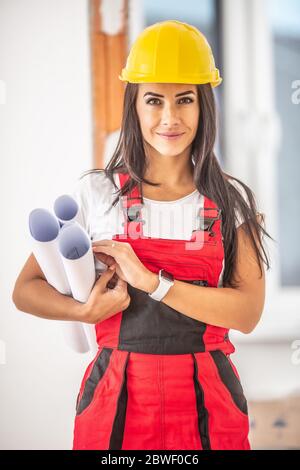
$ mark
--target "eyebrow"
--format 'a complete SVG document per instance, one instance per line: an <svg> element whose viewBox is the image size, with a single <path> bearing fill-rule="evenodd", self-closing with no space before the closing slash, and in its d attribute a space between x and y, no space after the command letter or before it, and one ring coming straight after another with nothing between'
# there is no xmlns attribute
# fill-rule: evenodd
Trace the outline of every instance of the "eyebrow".
<svg viewBox="0 0 300 470"><path fill-rule="evenodd" d="M165 96L157 93L151 92L147 92L142 96L144 97L148 95L152 95L158 97L162 97L162 98ZM175 95L175 97L182 96L187 94L191 94L191 93L195 95L195 93L191 90L187 90L189 91L182 92Z"/></svg>

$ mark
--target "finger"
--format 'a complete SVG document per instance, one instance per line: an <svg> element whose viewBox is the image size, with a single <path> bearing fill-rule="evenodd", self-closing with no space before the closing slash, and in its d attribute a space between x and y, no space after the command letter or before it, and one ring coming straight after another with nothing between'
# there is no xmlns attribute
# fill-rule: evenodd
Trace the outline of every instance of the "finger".
<svg viewBox="0 0 300 470"><path fill-rule="evenodd" d="M118 244L120 243L113 240L104 239L102 240L92 242L92 247L97 246L101 246L101 245L105 246L109 246L113 243Z"/></svg>
<svg viewBox="0 0 300 470"><path fill-rule="evenodd" d="M95 253L95 257L100 261L104 262L105 264L109 266L115 262L114 258L112 256L102 253Z"/></svg>
<svg viewBox="0 0 300 470"><path fill-rule="evenodd" d="M113 277L110 279L109 280L107 284L107 286L109 289L113 289L115 287L118 277L116 274L116 272Z"/></svg>
<svg viewBox="0 0 300 470"><path fill-rule="evenodd" d="M101 245L102 246L98 245L100 246L94 246L92 247L92 251L95 253L101 252L108 255L113 251L110 251L116 248L114 246L112 249L112 247Z"/></svg>
<svg viewBox="0 0 300 470"><path fill-rule="evenodd" d="M115 265L113 265L111 266L103 272L97 280L96 282L100 287L104 287L106 286L108 281L114 276L115 272Z"/></svg>
<svg viewBox="0 0 300 470"><path fill-rule="evenodd" d="M107 264L107 261L108 255L107 255L103 253L95 253L95 257L100 261L105 262L103 263Z"/></svg>
<svg viewBox="0 0 300 470"><path fill-rule="evenodd" d="M127 282L123 280L122 280L119 276L115 285L114 290L122 291L126 290L127 292Z"/></svg>

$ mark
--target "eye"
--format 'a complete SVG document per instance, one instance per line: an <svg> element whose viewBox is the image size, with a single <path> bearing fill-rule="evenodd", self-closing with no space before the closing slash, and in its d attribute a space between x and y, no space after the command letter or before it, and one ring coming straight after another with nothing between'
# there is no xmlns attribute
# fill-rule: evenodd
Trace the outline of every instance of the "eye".
<svg viewBox="0 0 300 470"><path fill-rule="evenodd" d="M185 100L190 100L188 101L192 103L194 101L192 99L188 97L185 97L181 99L178 101Z"/></svg>
<svg viewBox="0 0 300 470"><path fill-rule="evenodd" d="M161 101L158 99L153 98L151 99L150 99L145 103L150 104L151 104L151 101Z"/></svg>
<svg viewBox="0 0 300 470"><path fill-rule="evenodd" d="M154 102L159 102L160 104L160 100L156 98L153 98L146 101L146 103L151 105L156 103L152 103ZM189 100L187 103L186 101L184 102L188 104L193 102L194 101L190 98L188 97L184 97L178 100L180 102L184 100Z"/></svg>

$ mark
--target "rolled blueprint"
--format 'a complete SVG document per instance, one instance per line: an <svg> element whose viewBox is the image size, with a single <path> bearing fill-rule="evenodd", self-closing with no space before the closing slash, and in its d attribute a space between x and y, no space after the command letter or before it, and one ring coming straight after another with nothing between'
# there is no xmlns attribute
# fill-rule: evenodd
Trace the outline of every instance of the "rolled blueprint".
<svg viewBox="0 0 300 470"><path fill-rule="evenodd" d="M29 217L29 226L30 232L33 242L33 252L49 284L50 284L61 293L67 295L71 295L71 290L64 268L61 257L58 251L58 237L60 230L59 222L50 212L45 209L38 208L30 212Z"/></svg>
<svg viewBox="0 0 300 470"><path fill-rule="evenodd" d="M84 229L77 221L63 225L61 229L58 238L58 245L64 267L70 286L73 298L81 302L85 303L88 299L96 279L96 274L94 256L92 249L91 241L88 235ZM94 325L83 324L92 350L97 352L98 346L96 342L96 337Z"/></svg>
<svg viewBox="0 0 300 470"><path fill-rule="evenodd" d="M94 257L91 245L91 241L86 233L79 223L75 222L63 226L59 232L58 241L59 250L74 300L75 299L81 302L86 302L95 281L95 270Z"/></svg>
<svg viewBox="0 0 300 470"><path fill-rule="evenodd" d="M66 194L60 196L55 200L53 208L54 208L54 212L59 221L61 227L65 225L70 223L77 222L84 228L84 222L82 218L79 205L74 197ZM97 352L96 334L94 325L88 325L90 324L82 323L89 342L90 348L93 352ZM107 267L102 263L101 268L102 270Z"/></svg>
<svg viewBox="0 0 300 470"><path fill-rule="evenodd" d="M69 195L65 194L65 195L60 196L55 200L54 205L54 212L56 216L59 221L61 226L66 223L74 222L76 221L82 225L83 225L83 221L81 220L79 208L78 204L74 198Z"/></svg>
<svg viewBox="0 0 300 470"><path fill-rule="evenodd" d="M62 294L70 296L72 292L58 248L58 239L60 231L60 226L58 221L47 209L37 208L30 212L29 217L29 226L32 249L35 257L49 284ZM62 321L64 337L69 347L78 352L86 352L90 349L83 325L79 322Z"/></svg>

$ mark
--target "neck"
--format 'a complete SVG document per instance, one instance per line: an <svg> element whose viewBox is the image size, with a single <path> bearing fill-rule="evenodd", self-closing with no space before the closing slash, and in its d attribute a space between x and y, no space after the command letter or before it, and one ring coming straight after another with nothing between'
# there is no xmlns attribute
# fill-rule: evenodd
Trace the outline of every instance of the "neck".
<svg viewBox="0 0 300 470"><path fill-rule="evenodd" d="M160 187L172 188L189 185L193 183L193 164L191 160L189 149L181 154L169 156L160 154L159 152L151 152L151 155L147 157L146 165L146 169L144 177L152 182L160 184Z"/></svg>

